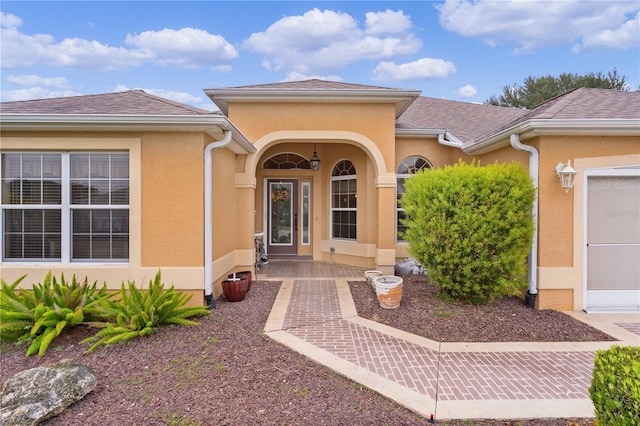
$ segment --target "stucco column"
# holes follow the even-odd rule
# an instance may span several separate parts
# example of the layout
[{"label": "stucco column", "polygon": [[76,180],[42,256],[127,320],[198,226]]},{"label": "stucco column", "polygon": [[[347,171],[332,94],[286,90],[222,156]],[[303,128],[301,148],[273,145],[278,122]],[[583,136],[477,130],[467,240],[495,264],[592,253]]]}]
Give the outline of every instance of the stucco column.
[{"label": "stucco column", "polygon": [[237,265],[245,268],[252,269],[255,261],[255,248],[254,244],[255,222],[255,179],[250,179],[250,183],[245,181],[247,176],[243,174],[236,174],[236,212],[237,216],[236,219],[237,229],[236,234],[237,238],[236,243]]},{"label": "stucco column", "polygon": [[376,184],[378,195],[378,230],[377,241],[376,264],[376,269],[381,271],[386,275],[392,275],[394,272],[395,260],[396,206],[396,201],[395,197],[396,191],[396,182],[395,175],[378,176]]}]

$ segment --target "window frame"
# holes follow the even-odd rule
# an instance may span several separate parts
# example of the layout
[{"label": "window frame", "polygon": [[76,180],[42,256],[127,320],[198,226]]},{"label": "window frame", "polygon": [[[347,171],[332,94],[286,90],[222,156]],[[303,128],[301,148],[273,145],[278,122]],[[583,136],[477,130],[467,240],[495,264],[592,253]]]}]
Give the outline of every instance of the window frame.
[{"label": "window frame", "polygon": [[[329,204],[330,212],[330,240],[351,241],[357,241],[357,172],[353,162],[347,159],[342,159],[337,161],[332,169],[332,172],[330,178],[329,192],[330,200]],[[334,207],[334,182],[340,182],[343,181],[352,182],[355,189],[354,196],[354,207]],[[344,212],[352,214],[354,218],[354,223],[348,223],[347,226],[355,228],[353,237],[334,236],[334,213]],[[353,170],[354,174],[342,174],[344,172],[337,171],[341,174],[335,175],[338,167],[347,163],[351,166],[348,168]],[[351,195],[351,192],[346,192],[347,196]]]},{"label": "window frame", "polygon": [[[0,256],[1,262],[9,264],[25,264],[50,263],[73,264],[98,263],[119,264],[131,262],[132,247],[131,210],[131,151],[124,149],[105,149],[97,151],[63,150],[50,151],[17,149],[0,152],[0,158],[4,159],[5,154],[19,154],[60,155],[61,165],[61,197],[60,204],[23,204],[21,199],[21,204],[5,203],[4,196],[5,185],[0,186]],[[5,246],[6,223],[5,222],[6,212],[10,210],[26,210],[25,209],[60,210],[60,257],[46,258],[31,258],[27,257],[15,258],[6,257]],[[111,202],[99,204],[72,204],[71,184],[74,179],[71,176],[71,157],[78,154],[83,155],[109,154],[109,167],[111,171],[112,155],[126,155],[127,166],[126,178],[113,178],[110,170],[110,175],[106,180],[111,188],[111,184],[116,180],[122,183],[126,182],[127,198],[125,203],[115,204]],[[126,233],[122,232],[116,233],[120,235],[126,235],[126,258],[122,257],[105,258],[101,257],[91,258],[73,258],[73,210],[109,211],[122,210],[127,210]],[[109,245],[109,252],[113,252],[113,222],[110,222],[108,235],[110,240]],[[0,177],[5,177],[2,169],[4,162],[0,160]],[[20,176],[19,180],[24,180],[24,176]],[[108,193],[110,198],[112,194],[110,189]]]},{"label": "window frame", "polygon": [[[400,222],[400,216],[404,214],[404,210],[400,205],[401,196],[404,195],[404,191],[400,195],[400,180],[402,179],[403,185],[407,179],[411,179],[418,172],[427,169],[432,169],[433,167],[430,161],[421,155],[409,155],[401,161],[396,170],[396,215],[395,224],[396,230],[395,234],[397,243],[407,243],[399,235],[401,226],[403,226]],[[417,168],[416,163],[417,160],[421,160],[425,163],[421,167]],[[407,173],[400,173],[401,167],[409,172]],[[410,164],[407,162],[411,161]]]}]

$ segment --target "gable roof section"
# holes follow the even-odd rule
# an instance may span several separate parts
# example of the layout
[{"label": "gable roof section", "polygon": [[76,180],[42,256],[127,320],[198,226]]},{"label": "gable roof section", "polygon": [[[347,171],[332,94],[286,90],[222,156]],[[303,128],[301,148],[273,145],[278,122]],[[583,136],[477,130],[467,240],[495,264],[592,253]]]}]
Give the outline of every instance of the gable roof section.
[{"label": "gable roof section", "polygon": [[400,135],[419,134],[422,129],[425,135],[446,130],[454,134],[458,139],[469,140],[503,124],[523,116],[527,112],[519,109],[439,99],[424,97],[420,97],[401,115],[396,124],[396,133]]},{"label": "gable roof section", "polygon": [[128,114],[151,115],[194,115],[211,114],[210,112],[149,94],[141,90],[131,90],[122,92],[103,94],[56,98],[0,103],[0,113],[5,114],[11,113],[30,114]]},{"label": "gable roof section", "polygon": [[640,92],[628,92],[605,89],[587,88],[577,88],[544,102],[533,109],[526,111],[522,116],[486,132],[474,140],[466,141],[463,148],[466,153],[481,154],[507,145],[509,136],[513,134],[519,134],[522,140],[543,134],[566,135],[621,135],[640,136]]},{"label": "gable roof section", "polygon": [[224,114],[228,115],[228,107],[230,102],[280,102],[355,103],[394,103],[396,107],[396,119],[404,112],[415,99],[419,97],[420,91],[344,83],[314,79],[309,80],[258,85],[244,86],[216,89],[204,89],[205,93],[218,107]]},{"label": "gable roof section", "polygon": [[171,131],[207,133],[215,139],[221,139],[227,130],[232,131],[232,142],[228,148],[239,154],[255,152],[255,148],[246,138],[224,115],[203,110],[148,94],[140,89],[116,93],[0,103],[0,123],[2,131],[145,131],[164,132]]}]

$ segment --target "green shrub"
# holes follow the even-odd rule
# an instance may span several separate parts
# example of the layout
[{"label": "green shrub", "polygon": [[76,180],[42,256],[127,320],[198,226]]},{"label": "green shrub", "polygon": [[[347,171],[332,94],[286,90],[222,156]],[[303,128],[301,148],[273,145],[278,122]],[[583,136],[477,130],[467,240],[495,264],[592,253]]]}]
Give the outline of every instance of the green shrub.
[{"label": "green shrub", "polygon": [[409,253],[424,266],[429,277],[436,286],[441,297],[479,304],[489,302],[498,297],[517,294],[526,283],[526,259],[532,244],[533,226],[531,211],[536,191],[527,172],[521,164],[493,164],[485,167],[460,162],[456,165],[438,169],[421,171],[406,181],[406,191],[401,201],[406,214],[404,224],[408,227],[403,237],[409,242]]},{"label": "green shrub", "polygon": [[154,280],[150,281],[148,290],[141,290],[136,287],[135,282],[129,281],[128,286],[122,283],[119,298],[102,300],[95,304],[93,312],[106,321],[91,323],[93,325],[104,328],[95,335],[82,341],[81,343],[89,343],[94,342],[87,352],[88,354],[101,345],[108,345],[129,340],[135,337],[151,334],[156,326],[168,324],[197,325],[200,324],[187,318],[195,316],[206,315],[211,312],[205,307],[190,307],[184,306],[191,298],[191,296],[175,291],[173,284],[168,291],[164,289],[164,285],[161,281],[161,274],[159,270]]},{"label": "green shrub", "polygon": [[77,280],[75,274],[69,283],[61,273],[60,283],[49,271],[42,284],[34,284],[32,290],[24,290],[16,287],[23,277],[11,285],[2,282],[2,300],[0,304],[0,319],[2,319],[2,339],[6,341],[32,341],[25,355],[29,356],[37,352],[39,356],[43,356],[53,340],[65,329],[77,326],[84,321],[88,308],[95,302],[109,297],[105,284],[101,289],[97,289],[97,281],[90,286],[86,277],[82,282]]},{"label": "green shrub", "polygon": [[35,306],[35,302],[28,292],[24,292],[17,288],[18,284],[27,276],[24,275],[11,284],[6,283],[4,279],[0,279],[0,339],[4,342],[13,342],[23,338],[28,337],[35,321],[33,313]]},{"label": "green shrub", "polygon": [[624,346],[613,346],[607,350],[597,351],[594,361],[593,376],[589,390],[591,399],[595,407],[596,424],[601,425],[631,426],[637,425],[640,418],[640,347]]}]

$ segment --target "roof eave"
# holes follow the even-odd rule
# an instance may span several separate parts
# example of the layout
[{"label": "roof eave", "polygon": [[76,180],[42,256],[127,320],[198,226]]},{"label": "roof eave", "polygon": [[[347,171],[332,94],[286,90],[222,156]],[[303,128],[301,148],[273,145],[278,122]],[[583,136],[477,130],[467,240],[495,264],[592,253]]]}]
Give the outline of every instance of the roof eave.
[{"label": "roof eave", "polygon": [[339,100],[346,100],[360,103],[365,102],[396,103],[396,118],[401,116],[416,98],[420,96],[421,91],[409,90],[369,89],[266,89],[254,89],[236,88],[234,89],[205,89],[204,92],[224,114],[228,116],[228,108],[229,102],[285,102],[308,101],[312,99],[317,102],[329,102]]},{"label": "roof eave", "polygon": [[534,119],[523,122],[501,131],[481,140],[465,142],[462,149],[465,153],[473,155],[481,155],[510,145],[509,139],[512,134],[519,134],[522,141],[539,135],[577,135],[594,136],[598,135],[617,136],[640,136],[640,118],[636,119],[564,119],[560,120],[540,119]]},{"label": "roof eave", "polygon": [[396,137],[400,138],[421,137],[436,137],[442,135],[446,132],[446,129],[442,128],[396,128]]},{"label": "roof eave", "polygon": [[0,130],[5,131],[150,131],[205,132],[215,139],[220,138],[225,130],[232,130],[233,136],[229,149],[238,154],[255,153],[256,149],[244,135],[225,117],[221,115],[98,115],[73,114],[0,114]]}]

